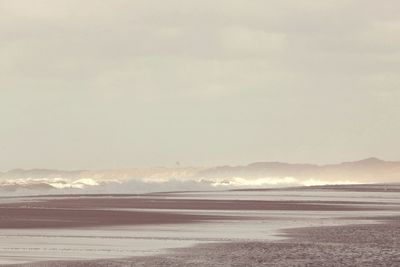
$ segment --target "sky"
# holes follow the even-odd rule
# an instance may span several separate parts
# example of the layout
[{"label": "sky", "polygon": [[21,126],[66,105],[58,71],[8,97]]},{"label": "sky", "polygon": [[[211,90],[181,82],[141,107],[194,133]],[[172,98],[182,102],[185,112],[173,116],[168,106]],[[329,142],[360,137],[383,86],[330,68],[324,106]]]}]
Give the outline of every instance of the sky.
[{"label": "sky", "polygon": [[399,140],[400,124],[400,2],[396,0],[377,1],[373,0],[180,0],[105,0],[101,1],[85,0],[0,0],[0,170],[19,168],[100,169],[158,166],[173,166],[178,162],[183,166],[237,165],[258,161],[272,161],[326,163],[356,160],[372,156],[390,160],[400,160]]}]

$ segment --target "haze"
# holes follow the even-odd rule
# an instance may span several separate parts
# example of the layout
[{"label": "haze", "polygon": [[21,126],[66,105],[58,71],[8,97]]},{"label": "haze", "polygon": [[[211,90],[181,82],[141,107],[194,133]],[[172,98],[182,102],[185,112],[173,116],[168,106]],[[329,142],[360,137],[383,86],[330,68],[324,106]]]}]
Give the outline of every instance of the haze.
[{"label": "haze", "polygon": [[184,1],[90,1],[59,0],[39,1],[0,0],[0,170],[20,168],[90,169],[121,168],[139,166],[174,165],[178,160],[182,166],[195,165],[243,164],[258,161],[310,162],[315,163],[341,162],[374,156],[389,160],[399,160],[400,156],[397,146],[400,133],[400,79],[398,73],[400,66],[400,1],[347,0],[245,1],[220,0]]}]

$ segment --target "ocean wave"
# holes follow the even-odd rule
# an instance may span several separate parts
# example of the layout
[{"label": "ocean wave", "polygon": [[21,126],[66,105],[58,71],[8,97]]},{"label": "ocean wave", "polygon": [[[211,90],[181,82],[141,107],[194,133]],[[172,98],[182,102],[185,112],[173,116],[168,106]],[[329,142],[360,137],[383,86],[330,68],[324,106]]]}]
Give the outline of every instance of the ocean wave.
[{"label": "ocean wave", "polygon": [[27,195],[50,194],[89,194],[93,193],[100,194],[125,194],[158,192],[177,191],[225,190],[233,189],[256,188],[272,188],[298,186],[328,185],[337,184],[357,184],[357,182],[348,180],[329,181],[311,178],[305,179],[301,179],[293,177],[276,177],[256,178],[236,177],[184,179],[171,178],[171,179],[164,178],[120,179],[104,179],[98,180],[91,178],[67,179],[58,177],[56,178],[35,178],[11,179],[0,182],[0,190],[3,195]]}]

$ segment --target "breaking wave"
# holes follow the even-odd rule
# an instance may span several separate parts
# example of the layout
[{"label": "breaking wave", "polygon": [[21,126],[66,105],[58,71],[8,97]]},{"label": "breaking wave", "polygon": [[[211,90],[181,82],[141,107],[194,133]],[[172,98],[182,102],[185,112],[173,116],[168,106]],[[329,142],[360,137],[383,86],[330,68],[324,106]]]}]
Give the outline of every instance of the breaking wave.
[{"label": "breaking wave", "polygon": [[4,195],[27,195],[50,194],[127,194],[174,191],[192,191],[215,190],[223,190],[253,188],[271,188],[297,186],[329,185],[336,184],[358,184],[353,181],[327,181],[316,179],[302,179],[291,177],[281,177],[255,178],[251,179],[242,177],[182,179],[173,178],[169,179],[165,178],[121,179],[99,179],[89,178],[69,179],[59,177],[55,178],[29,178],[11,179],[0,181],[0,192]]},{"label": "breaking wave", "polygon": [[67,171],[40,169],[25,170],[17,169],[6,172],[0,172],[0,195],[8,195],[61,194],[65,193],[72,194],[101,193],[112,194],[125,193],[129,194],[153,192],[200,190],[218,190],[241,189],[330,185],[339,184],[396,183],[400,174],[400,162],[383,161],[375,158],[370,158],[365,160],[328,165],[296,164],[273,162],[262,162],[241,166],[193,167],[178,167],[172,168],[164,167],[85,171],[86,170]]}]

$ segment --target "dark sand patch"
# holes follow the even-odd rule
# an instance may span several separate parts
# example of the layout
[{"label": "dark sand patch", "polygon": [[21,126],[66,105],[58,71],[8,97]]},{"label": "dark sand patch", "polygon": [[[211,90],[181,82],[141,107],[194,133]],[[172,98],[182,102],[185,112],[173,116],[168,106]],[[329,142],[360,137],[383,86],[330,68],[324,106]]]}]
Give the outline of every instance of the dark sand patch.
[{"label": "dark sand patch", "polygon": [[0,208],[0,229],[8,229],[57,228],[69,228],[80,227],[101,226],[124,225],[142,225],[157,224],[188,223],[211,220],[239,219],[235,217],[225,216],[216,216],[198,215],[155,212],[125,211],[73,209],[60,209],[38,208]]},{"label": "dark sand patch", "polygon": [[101,197],[97,198],[93,197],[82,197],[76,198],[72,197],[59,199],[59,198],[36,201],[26,202],[6,203],[0,204],[0,208],[41,208],[64,209],[109,209],[113,208],[148,209],[168,209],[201,210],[284,210],[307,211],[347,211],[370,210],[377,210],[377,208],[367,207],[364,205],[380,205],[379,210],[389,203],[346,201],[275,201],[253,200],[210,200],[200,199],[142,198]]},{"label": "dark sand patch", "polygon": [[[0,203],[0,229],[22,228],[64,228],[79,227],[125,225],[163,224],[196,222],[201,221],[235,219],[251,219],[243,215],[242,217],[201,215],[197,214],[184,214],[175,212],[114,210],[109,209],[155,209],[196,210],[251,210],[264,211],[268,210],[291,211],[354,211],[377,210],[377,208],[362,206],[362,202],[330,201],[321,202],[275,201],[217,200],[164,199],[152,198],[106,198],[80,197],[79,198],[49,199],[38,201],[34,199],[30,202]],[[383,209],[381,204],[378,209]]]}]

